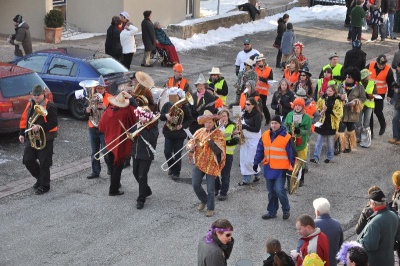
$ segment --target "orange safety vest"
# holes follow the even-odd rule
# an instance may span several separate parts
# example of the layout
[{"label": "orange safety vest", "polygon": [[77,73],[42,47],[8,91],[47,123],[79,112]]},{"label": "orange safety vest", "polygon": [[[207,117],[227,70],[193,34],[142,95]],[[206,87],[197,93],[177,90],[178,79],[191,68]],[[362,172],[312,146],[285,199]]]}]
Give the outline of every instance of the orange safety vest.
[{"label": "orange safety vest", "polygon": [[297,81],[298,81],[300,73],[299,72],[295,72],[291,73],[289,69],[285,69],[284,72],[284,76],[286,80],[290,81],[291,85],[290,86],[290,90],[293,90],[293,84]]},{"label": "orange safety vest", "polygon": [[[309,115],[312,120],[314,117],[314,113],[316,112],[317,108],[315,101],[313,100],[309,105],[305,106],[304,110],[307,115]],[[311,126],[311,132],[313,133],[315,129],[315,125],[313,123]]]},{"label": "orange safety vest", "polygon": [[275,138],[273,142],[271,142],[270,135],[270,130],[268,130],[262,134],[262,142],[264,146],[264,165],[269,164],[272,169],[288,169],[291,167],[290,162],[286,150],[287,143],[290,141],[291,136],[287,133],[285,137],[279,135]]},{"label": "orange safety vest", "polygon": [[[270,86],[268,83],[262,82],[257,80],[255,90],[261,95],[269,96],[268,95]],[[259,78],[259,77],[268,78],[272,70],[272,68],[268,67],[265,66],[263,70],[258,67],[257,66],[254,70]]]},{"label": "orange safety vest", "polygon": [[[105,92],[103,96],[103,102],[106,107],[109,105],[109,98],[110,94],[107,92]],[[93,128],[94,126],[90,120],[89,118],[88,121],[88,126],[89,128]]]},{"label": "orange safety vest", "polygon": [[[19,125],[20,129],[27,129],[28,123],[28,109],[30,109],[31,105],[31,101],[29,101],[26,106],[24,111],[21,117],[20,123]],[[50,132],[55,132],[59,129],[58,128],[57,126],[50,130],[48,131]],[[50,101],[47,99],[45,99],[45,105],[43,106],[46,110],[47,108],[47,103]],[[45,116],[43,116],[44,122],[47,123],[47,117]]]},{"label": "orange safety vest", "polygon": [[186,84],[188,80],[184,78],[182,78],[180,82],[179,80],[178,82],[174,84],[174,77],[170,77],[168,81],[168,88],[177,87],[183,90],[184,90]]},{"label": "orange safety vest", "polygon": [[[245,94],[243,93],[241,93],[240,98],[239,105],[241,108],[243,110],[245,106],[247,98]],[[255,96],[254,98],[256,101],[257,102],[258,102],[260,97],[259,96]]]},{"label": "orange safety vest", "polygon": [[224,106],[224,104],[223,100],[219,97],[217,99],[216,97],[215,104],[215,109],[217,109]]},{"label": "orange safety vest", "polygon": [[384,68],[384,69],[380,71],[378,75],[376,75],[376,71],[375,68],[376,62],[371,62],[369,66],[369,70],[372,74],[371,73],[370,78],[375,82],[378,94],[386,94],[388,87],[387,89],[387,84],[386,80],[390,67],[387,63]]}]

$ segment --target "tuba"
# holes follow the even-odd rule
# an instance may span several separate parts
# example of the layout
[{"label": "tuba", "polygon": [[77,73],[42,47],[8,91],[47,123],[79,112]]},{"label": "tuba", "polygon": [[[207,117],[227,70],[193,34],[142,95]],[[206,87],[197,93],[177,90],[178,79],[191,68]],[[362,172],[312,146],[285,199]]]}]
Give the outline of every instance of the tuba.
[{"label": "tuba", "polygon": [[303,167],[306,163],[306,161],[298,157],[296,157],[296,161],[291,174],[287,173],[287,177],[288,175],[290,177],[290,181],[288,185],[288,191],[290,195],[295,194],[299,186],[300,180],[302,173],[302,169]]},{"label": "tuba", "polygon": [[135,74],[135,77],[138,82],[138,84],[134,87],[133,92],[130,93],[135,99],[139,106],[148,106],[149,102],[148,98],[144,95],[144,91],[146,88],[150,91],[150,88],[154,87],[154,81],[151,77],[151,76],[146,73],[141,71],[137,71]]},{"label": "tuba", "polygon": [[46,138],[44,130],[42,126],[38,125],[39,129],[38,131],[34,132],[32,128],[37,119],[41,116],[45,117],[48,113],[46,109],[42,106],[38,104],[34,104],[34,111],[35,111],[34,115],[30,117],[28,121],[28,125],[29,129],[26,130],[29,139],[31,144],[31,147],[37,150],[42,150],[46,145]]},{"label": "tuba", "polygon": [[88,100],[88,104],[91,109],[91,113],[89,117],[90,122],[96,127],[98,126],[101,117],[104,111],[103,109],[98,109],[98,104],[102,103],[103,101],[103,96],[99,93],[94,93],[94,88],[99,85],[99,81],[89,80],[84,80],[79,83],[79,86],[83,87],[85,89],[87,97],[85,98]]},{"label": "tuba", "polygon": [[182,109],[181,108],[184,104],[188,103],[191,105],[195,104],[191,94],[187,92],[184,98],[178,101],[170,108],[169,113],[172,119],[171,120],[173,121],[167,121],[166,126],[167,126],[169,130],[173,131],[177,130],[177,126],[182,124],[184,117],[184,113]]}]

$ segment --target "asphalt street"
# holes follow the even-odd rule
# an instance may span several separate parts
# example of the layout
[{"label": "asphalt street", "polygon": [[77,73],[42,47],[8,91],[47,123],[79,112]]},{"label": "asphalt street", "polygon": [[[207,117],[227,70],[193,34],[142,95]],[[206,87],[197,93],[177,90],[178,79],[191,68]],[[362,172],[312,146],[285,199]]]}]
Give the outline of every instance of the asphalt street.
[{"label": "asphalt street", "polygon": [[[295,218],[304,213],[313,215],[312,200],[318,197],[326,197],[332,204],[332,216],[340,221],[346,232],[346,237],[354,238],[351,229],[366,201],[367,188],[374,184],[380,186],[388,196],[392,194],[391,175],[399,167],[398,156],[400,147],[389,144],[393,106],[385,105],[385,111],[388,127],[385,134],[379,137],[376,131],[371,147],[367,149],[359,148],[352,153],[339,155],[329,164],[310,165],[305,184],[295,195],[289,196],[291,207],[291,216],[287,221],[282,220],[280,210],[276,219],[265,221],[260,216],[266,212],[267,196],[264,180],[245,188],[235,185],[241,180],[237,147],[231,179],[231,188],[226,202],[216,202],[216,215],[210,219],[195,209],[198,201],[190,184],[191,166],[185,157],[180,181],[174,182],[158,167],[165,161],[163,153],[163,136],[159,136],[156,158],[150,170],[149,183],[154,193],[147,201],[143,210],[135,209],[138,187],[129,167],[122,174],[122,189],[126,194],[120,197],[108,197],[109,179],[103,171],[100,179],[89,180],[85,177],[90,173],[89,160],[90,149],[88,137],[87,122],[74,120],[66,111],[59,112],[60,130],[55,144],[53,172],[58,172],[58,178],[54,181],[50,192],[42,196],[35,196],[32,188],[0,199],[0,265],[197,265],[197,241],[206,234],[211,223],[218,218],[228,218],[234,226],[235,245],[228,265],[235,265],[236,261],[249,257],[258,266],[264,258],[266,238],[280,239],[283,250],[288,252],[295,247],[298,239],[295,227]],[[233,85],[236,80],[234,62],[237,53],[242,49],[244,37],[249,37],[254,47],[265,54],[270,65],[275,66],[276,49],[272,47],[276,31],[270,31],[249,35],[204,49],[178,53],[185,69],[184,74],[194,83],[201,72],[206,76],[212,67],[219,67],[230,88],[228,102],[235,98]],[[297,39],[305,44],[304,54],[309,60],[311,73],[317,77],[322,66],[328,63],[328,55],[335,50],[339,55],[339,61],[343,63],[345,52],[352,47],[346,40],[348,28],[343,28],[343,22],[318,20],[294,24]],[[15,135],[0,135],[0,187],[29,178],[29,174],[21,162],[23,149]],[[172,73],[172,69],[156,65],[152,68],[140,68],[142,50],[134,56],[132,70],[141,70],[150,74],[159,88]],[[362,45],[368,60],[374,59],[381,53],[387,54],[390,63],[399,42],[388,41]],[[104,36],[80,41],[65,41],[61,45],[104,49]],[[11,48],[0,42],[2,52],[13,53]],[[273,68],[275,80],[282,78],[281,70]],[[33,50],[50,46],[36,42]],[[375,131],[379,128],[376,121]]]}]

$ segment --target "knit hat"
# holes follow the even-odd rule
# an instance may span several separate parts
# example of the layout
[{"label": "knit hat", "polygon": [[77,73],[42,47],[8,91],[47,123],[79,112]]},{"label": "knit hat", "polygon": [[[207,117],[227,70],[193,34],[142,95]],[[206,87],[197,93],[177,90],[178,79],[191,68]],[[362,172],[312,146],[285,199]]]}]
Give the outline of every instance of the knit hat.
[{"label": "knit hat", "polygon": [[278,115],[274,115],[276,116],[272,116],[274,117],[270,120],[273,121],[278,122],[280,125],[282,122],[281,117]]},{"label": "knit hat", "polygon": [[392,176],[392,181],[395,186],[400,187],[400,171],[395,171]]},{"label": "knit hat", "polygon": [[19,24],[22,22],[23,17],[22,16],[18,14],[19,15],[16,15],[13,19],[13,21]]},{"label": "knit hat", "polygon": [[370,199],[377,202],[385,202],[386,200],[386,198],[384,194],[381,190],[380,190],[372,192],[369,196],[369,200]]},{"label": "knit hat", "polygon": [[339,57],[338,56],[337,52],[332,52],[328,58],[330,60],[335,57]]},{"label": "knit hat", "polygon": [[302,106],[304,109],[305,105],[305,100],[302,98],[298,97],[294,99],[293,104],[293,109],[294,107],[295,106]]},{"label": "knit hat", "polygon": [[382,54],[378,56],[376,62],[381,65],[385,65],[387,63],[387,59],[385,55],[383,54]]},{"label": "knit hat", "polygon": [[129,20],[129,16],[128,12],[124,11],[120,13],[120,16],[124,16],[125,18]]},{"label": "knit hat", "polygon": [[41,85],[35,85],[32,90],[31,94],[34,96],[37,96],[45,93],[45,91],[42,87]]}]

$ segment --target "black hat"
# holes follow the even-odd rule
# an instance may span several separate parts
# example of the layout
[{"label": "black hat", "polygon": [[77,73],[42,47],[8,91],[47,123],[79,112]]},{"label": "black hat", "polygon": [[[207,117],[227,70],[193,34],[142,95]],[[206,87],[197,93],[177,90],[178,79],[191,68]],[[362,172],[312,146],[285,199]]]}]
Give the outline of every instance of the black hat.
[{"label": "black hat", "polygon": [[381,65],[385,65],[387,62],[388,61],[385,55],[382,54],[378,56],[376,62]]},{"label": "black hat", "polygon": [[31,94],[35,96],[37,96],[45,93],[45,91],[42,87],[41,85],[35,85],[32,90]]},{"label": "black hat", "polygon": [[308,67],[305,67],[299,70],[300,73],[304,73],[308,76],[311,77],[312,75],[309,71]]},{"label": "black hat", "polygon": [[143,12],[143,15],[145,18],[150,16],[152,12],[151,10],[147,10]]},{"label": "black hat", "polygon": [[377,202],[386,202],[386,198],[384,194],[381,190],[380,190],[372,192],[369,196],[369,200],[370,199]]},{"label": "black hat", "polygon": [[13,20],[15,22],[19,24],[21,23],[23,18],[22,17],[22,16],[18,14],[18,15],[15,16]]},{"label": "black hat", "polygon": [[270,120],[273,121],[278,122],[280,125],[282,122],[281,117],[278,115],[274,115],[276,116],[272,116],[274,117]]}]

